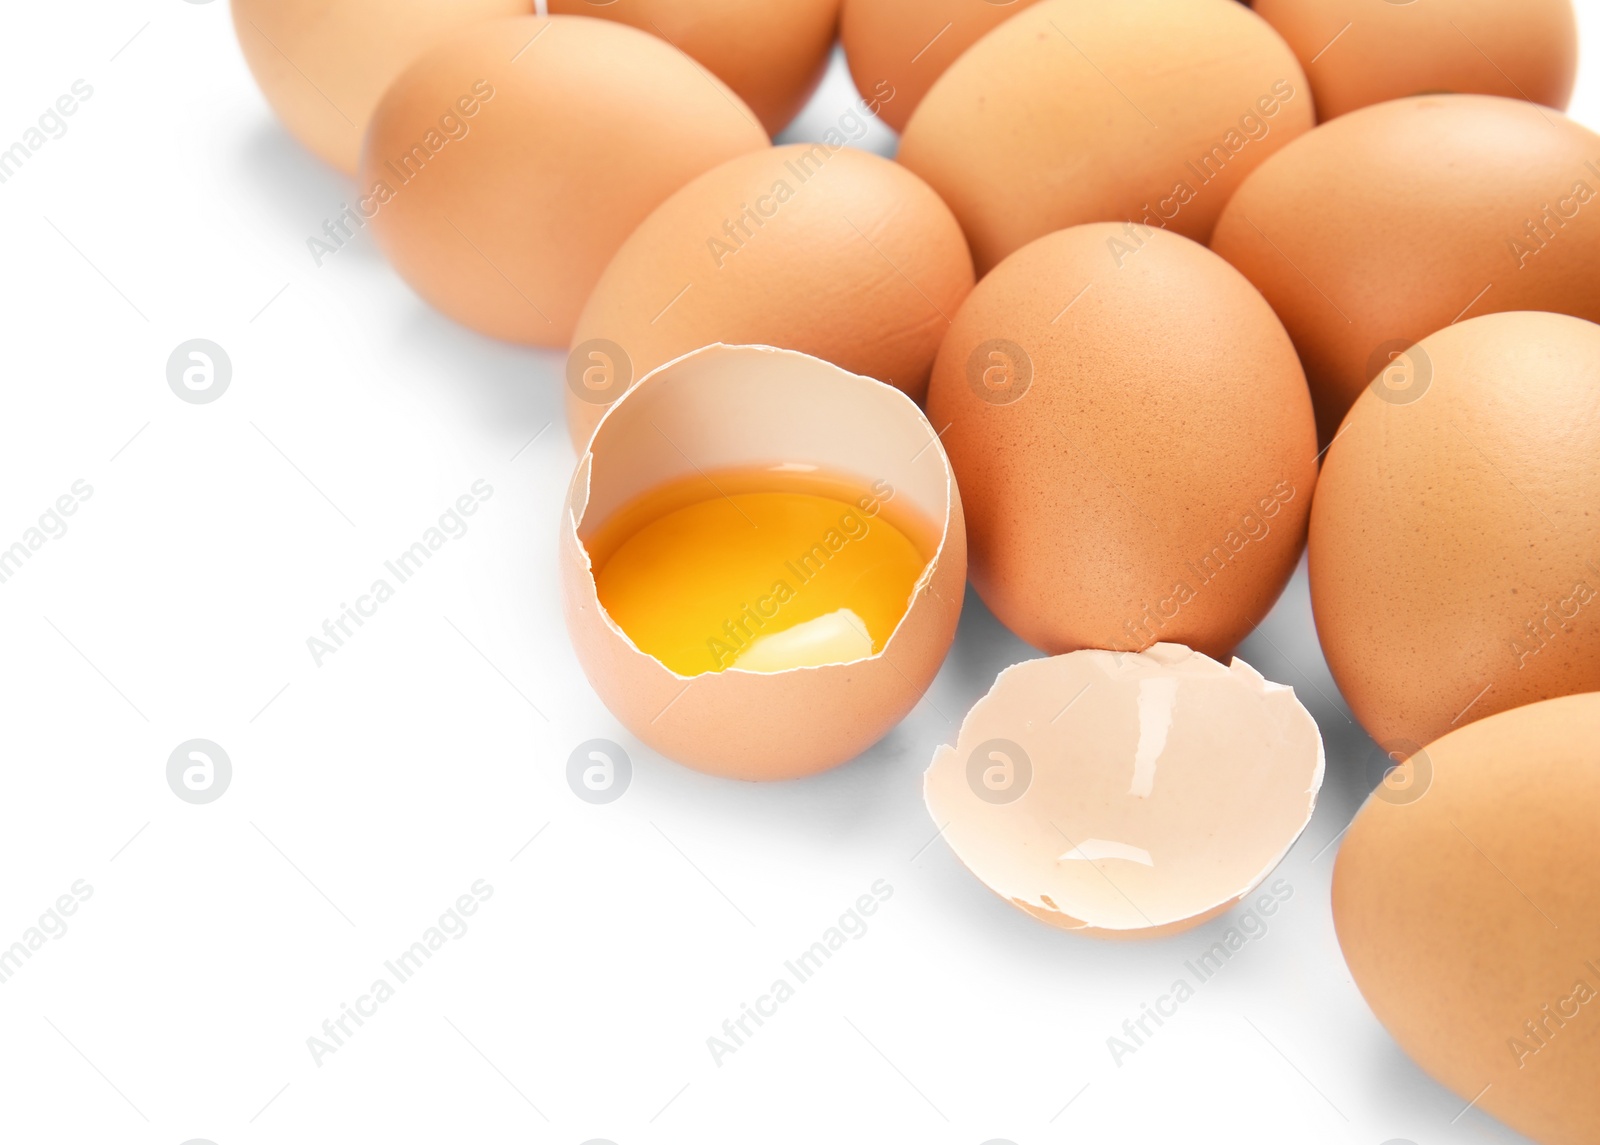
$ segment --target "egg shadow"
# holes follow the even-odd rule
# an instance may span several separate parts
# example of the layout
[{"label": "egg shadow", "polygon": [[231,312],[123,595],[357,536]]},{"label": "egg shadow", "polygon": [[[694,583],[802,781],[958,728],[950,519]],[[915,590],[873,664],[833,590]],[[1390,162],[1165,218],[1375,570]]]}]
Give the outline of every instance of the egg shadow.
[{"label": "egg shadow", "polygon": [[518,345],[478,333],[431,308],[414,294],[393,329],[393,353],[412,363],[422,363],[426,383],[443,400],[467,409],[513,451],[527,445],[542,452],[559,451],[572,461],[564,409],[564,351]]},{"label": "egg shadow", "polygon": [[[235,151],[235,163],[247,176],[245,183],[252,197],[241,206],[256,227],[290,232],[300,239],[321,233],[324,222],[355,201],[357,190],[355,181],[314,155],[272,118],[264,118],[242,133]],[[378,258],[376,248],[369,242],[350,244],[356,257]]]}]

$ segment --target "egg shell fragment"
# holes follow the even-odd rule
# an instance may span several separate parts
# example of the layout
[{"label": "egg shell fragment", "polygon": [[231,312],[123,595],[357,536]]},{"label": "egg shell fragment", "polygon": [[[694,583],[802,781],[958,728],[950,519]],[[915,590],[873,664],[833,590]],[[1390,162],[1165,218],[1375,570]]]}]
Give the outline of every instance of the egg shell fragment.
[{"label": "egg shell fragment", "polygon": [[1292,53],[1270,26],[1244,6],[1219,0],[1119,0],[1115,3],[1045,0],[1018,13],[974,44],[935,82],[904,129],[898,160],[928,182],[949,204],[967,234],[980,276],[1024,244],[1055,230],[1092,221],[1137,222],[1207,242],[1220,211],[1248,173],[1314,124],[1314,113],[1306,79]]},{"label": "egg shell fragment", "polygon": [[1546,107],[1485,95],[1437,95],[1390,101],[1341,116],[1297,140],[1257,169],[1236,192],[1218,222],[1210,245],[1261,290],[1287,329],[1306,369],[1324,446],[1385,357],[1452,323],[1501,310],[1551,310],[1600,322],[1600,135]]},{"label": "egg shell fragment", "polygon": [[1363,727],[1381,744],[1426,744],[1452,729],[1509,708],[1570,693],[1600,690],[1600,326],[1567,315],[1513,311],[1464,320],[1402,351],[1355,403],[1325,458],[1311,517],[1309,564],[1311,595],[1319,638],[1336,683]]},{"label": "egg shell fragment", "polygon": [[699,176],[662,203],[621,246],[590,295],[573,336],[573,353],[586,369],[598,350],[614,365],[597,391],[583,384],[584,369],[574,370],[567,396],[568,429],[579,448],[626,382],[617,370],[636,378],[685,353],[714,342],[773,345],[797,350],[895,386],[919,401],[950,318],[974,285],[971,261],[960,226],[932,190],[901,166],[865,151],[822,144],[797,144],[741,155]]},{"label": "egg shell fragment", "polygon": [[403,278],[432,306],[474,330],[511,341],[556,348],[567,345],[581,307],[611,256],[649,212],[690,179],[738,154],[765,148],[770,142],[751,114],[728,88],[664,41],[626,25],[581,16],[497,20],[478,24],[442,42],[413,63],[389,89],[373,118],[365,143],[359,181],[364,200],[377,204],[371,223],[377,243]]},{"label": "egg shell fragment", "polygon": [[[953,474],[931,425],[902,392],[801,353],[774,348],[717,345],[684,356],[648,375],[608,411],[578,463],[561,523],[560,553],[566,621],[578,659],[601,700],[635,736],[667,757],[710,774],[749,780],[794,778],[820,772],[855,757],[878,740],[914,707],[935,676],[954,638],[965,584],[966,550],[961,504]],[[584,538],[635,497],[669,480],[721,469],[794,463],[888,482],[896,496],[936,530],[937,543],[905,614],[879,654],[852,662],[761,674],[736,668],[685,678],[638,649],[601,607]]]},{"label": "egg shell fragment", "polygon": [[954,746],[940,746],[924,778],[925,803],[952,849],[979,880],[1016,907],[1049,924],[1102,937],[1158,937],[1187,929],[1225,912],[1254,890],[1279,863],[1310,820],[1324,773],[1323,747],[1316,724],[1287,686],[1271,683],[1237,658],[1228,667],[1180,645],[1158,644],[1142,654],[1089,650],[1025,662],[1006,669],[964,720]]},{"label": "egg shell fragment", "polygon": [[1594,1145],[1600,1134],[1600,830],[1600,694],[1588,692],[1511,709],[1451,732],[1411,757],[1412,782],[1398,793],[1382,785],[1356,817],[1340,846],[1332,883],[1332,916],[1349,971],[1376,1016],[1408,1056],[1461,1099],[1543,1145]]}]

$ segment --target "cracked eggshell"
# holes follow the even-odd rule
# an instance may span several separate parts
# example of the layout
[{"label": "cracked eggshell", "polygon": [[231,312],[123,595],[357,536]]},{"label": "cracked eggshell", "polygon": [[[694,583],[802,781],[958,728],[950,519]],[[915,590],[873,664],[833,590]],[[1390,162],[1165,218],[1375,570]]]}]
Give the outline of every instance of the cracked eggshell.
[{"label": "cracked eggshell", "polygon": [[1282,326],[1251,283],[1204,247],[1168,232],[1092,223],[1047,235],[1016,252],[978,284],[956,315],[935,363],[926,404],[960,480],[971,539],[973,585],[996,616],[1022,639],[1051,654],[1086,648],[1143,648],[1158,641],[1179,642],[1222,658],[1265,616],[1288,582],[1303,546],[1316,469],[1315,429],[1303,372]]},{"label": "cracked eggshell", "polygon": [[1478,718],[1561,695],[1600,689],[1600,325],[1562,314],[1513,312],[1486,315],[1444,328],[1398,354],[1353,405],[1325,458],[1311,517],[1308,569],[1318,637],[1335,681],[1359,722],[1378,743],[1402,753]]},{"label": "cracked eggshell", "polygon": [[1009,903],[1051,925],[1104,937],[1157,937],[1188,929],[1231,909],[1265,880],[1310,822],[1324,774],[1323,745],[1316,724],[1288,686],[1271,683],[1237,658],[1227,667],[1182,645],[1162,643],[1140,654],[1085,650],[1007,668],[963,721],[955,745],[939,747],[923,782],[928,810],[956,854],[976,877]]},{"label": "cracked eggshell", "polygon": [[[768,347],[716,345],[693,352],[650,373],[608,411],[579,461],[561,519],[560,554],[566,620],[577,657],[601,700],[636,737],[664,755],[709,774],[751,780],[798,778],[850,760],[881,738],[913,708],[935,676],[954,638],[965,584],[966,548],[961,505],[953,473],[931,425],[912,401],[896,389],[801,353]],[[585,539],[623,505],[664,482],[706,471],[793,463],[888,482],[916,516],[926,520],[937,543],[902,620],[879,653],[853,662],[762,674],[733,668],[686,679],[638,649],[600,606]]]},{"label": "cracked eggshell", "polygon": [[1230,200],[1215,228],[1210,246],[1242,272],[1269,301],[1293,340],[1311,386],[1322,444],[1332,440],[1346,411],[1396,352],[1455,322],[1497,311],[1549,310],[1600,322],[1600,203],[1600,136],[1548,107],[1487,95],[1440,95],[1394,100],[1340,116],[1292,143],[1253,172]]},{"label": "cracked eggshell", "polygon": [[785,0],[781,3],[753,3],[749,0],[549,0],[549,13],[589,16],[626,23],[663,39],[705,66],[745,101],[771,135],[783,129],[803,107],[823,78],[836,27],[840,0]]},{"label": "cracked eggshell", "polygon": [[532,13],[532,0],[231,0],[232,17],[242,52],[259,88],[282,123],[309,150],[348,175],[356,172],[363,132],[384,91],[408,64],[445,36],[477,22]]},{"label": "cracked eggshell", "polygon": [[[900,165],[854,148],[796,144],[738,156],[691,181],[655,210],[617,251],[585,305],[572,340],[575,363],[566,397],[569,431],[579,449],[628,377],[638,377],[686,352],[715,342],[774,345],[812,354],[850,371],[888,382],[920,401],[950,316],[973,288],[973,270],[964,237],[952,213],[927,185]],[[609,357],[617,369],[603,371],[604,389],[589,387],[598,354]]]},{"label": "cracked eggshell", "polygon": [[1574,87],[1577,65],[1577,26],[1572,0],[1430,0],[1426,3],[1374,3],[1369,0],[1254,0],[1253,9],[1285,38],[1308,73],[1319,118],[1324,121],[1371,104],[1426,93],[1478,93],[1530,100],[1564,110]]},{"label": "cracked eggshell", "polygon": [[1219,0],[1045,0],[1021,11],[974,43],[933,85],[906,125],[897,159],[927,181],[949,204],[967,233],[980,276],[1021,245],[1059,229],[1089,222],[1143,220],[1205,243],[1223,206],[1249,172],[1315,123],[1305,74],[1280,36],[1248,8]]},{"label": "cracked eggshell", "polygon": [[1412,756],[1404,766],[1411,774],[1405,787],[1381,786],[1358,814],[1340,846],[1331,890],[1333,921],[1349,971],[1373,1012],[1403,1050],[1440,1084],[1543,1145],[1592,1145],[1600,1139],[1600,909],[1600,693],[1587,693],[1521,706],[1452,731]]},{"label": "cracked eggshell", "polygon": [[704,171],[736,155],[769,147],[769,140],[751,114],[725,85],[663,40],[623,24],[577,16],[527,17],[483,22],[447,38],[412,63],[386,92],[368,128],[358,180],[363,214],[369,212],[375,239],[395,269],[430,305],[474,330],[520,344],[565,347],[581,308],[608,261],[637,225],[670,194]]}]

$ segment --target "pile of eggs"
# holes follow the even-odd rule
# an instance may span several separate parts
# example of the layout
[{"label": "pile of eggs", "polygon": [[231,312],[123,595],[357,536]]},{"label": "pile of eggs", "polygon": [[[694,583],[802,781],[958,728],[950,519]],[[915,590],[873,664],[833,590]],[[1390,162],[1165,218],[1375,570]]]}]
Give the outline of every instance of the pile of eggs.
[{"label": "pile of eggs", "polygon": [[[233,0],[234,23],[250,69],[288,130],[356,181],[355,202],[393,267],[431,306],[483,335],[567,352],[568,426],[579,455],[559,533],[568,621],[577,656],[603,701],[638,738],[683,764],[739,780],[795,779],[853,759],[910,712],[949,652],[968,582],[1007,627],[1047,655],[1004,670],[926,772],[925,801],[956,854],[995,893],[1050,925],[1106,936],[1167,935],[1246,902],[1309,822],[1326,766],[1318,730],[1293,693],[1229,655],[1271,610],[1306,548],[1317,631],[1336,682],[1362,725],[1397,762],[1344,838],[1332,890],[1337,933],[1359,988],[1400,1044],[1439,1081],[1543,1143],[1599,1142],[1600,971],[1600,137],[1562,115],[1576,75],[1576,32],[1568,0],[923,0]],[[867,112],[901,133],[895,161],[851,148],[842,129],[809,144],[771,145],[819,83],[837,38]]]}]

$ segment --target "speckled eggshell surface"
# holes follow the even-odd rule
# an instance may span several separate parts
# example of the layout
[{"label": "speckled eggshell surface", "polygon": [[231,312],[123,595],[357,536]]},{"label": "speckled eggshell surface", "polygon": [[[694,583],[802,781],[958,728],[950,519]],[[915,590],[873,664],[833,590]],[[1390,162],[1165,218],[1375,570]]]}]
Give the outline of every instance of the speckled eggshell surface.
[{"label": "speckled eggshell surface", "polygon": [[1119,0],[1115,3],[1045,0],[1018,13],[974,44],[935,82],[905,128],[898,160],[927,181],[948,202],[967,233],[980,275],[1025,243],[1060,228],[1094,221],[1139,221],[1206,242],[1223,206],[1248,173],[1314,123],[1307,81],[1289,48],[1272,28],[1245,6],[1220,0]]},{"label": "speckled eggshell surface", "polygon": [[1548,108],[1492,96],[1446,95],[1399,100],[1362,109],[1322,125],[1269,160],[1245,181],[1223,212],[1210,245],[1262,290],[1295,341],[1311,384],[1323,443],[1331,439],[1343,415],[1389,354],[1457,320],[1505,310],[1552,310],[1600,321],[1600,137]]},{"label": "speckled eggshell surface", "polygon": [[780,3],[757,3],[750,0],[548,0],[549,13],[588,16],[624,23],[659,37],[702,64],[742,98],[770,134],[780,131],[800,111],[822,78],[837,27],[839,0],[784,0]]},{"label": "speckled eggshell surface", "polygon": [[612,254],[651,210],[690,179],[736,155],[767,147],[770,141],[750,113],[727,87],[666,42],[623,24],[574,16],[526,17],[480,23],[440,43],[413,63],[391,87],[374,115],[363,150],[359,187],[378,244],[403,278],[432,306],[477,331],[514,342],[565,347],[582,306]]},{"label": "speckled eggshell surface", "polygon": [[[801,351],[897,387],[921,402],[929,373],[951,317],[973,287],[973,268],[961,230],[948,209],[924,183],[900,166],[870,153],[822,144],[797,144],[739,156],[695,179],[655,210],[617,252],[588,300],[572,340],[576,365],[566,397],[569,429],[580,448],[619,389],[665,362],[709,343],[764,344]],[[617,368],[597,375],[589,371],[599,352]],[[603,385],[591,388],[583,379],[600,376]]]},{"label": "speckled eggshell surface", "polygon": [[1310,526],[1310,584],[1319,638],[1336,682],[1360,722],[1380,744],[1425,744],[1453,728],[1526,703],[1600,687],[1600,326],[1563,315],[1514,311],[1468,320],[1434,334],[1400,355],[1355,404],[1324,461]]},{"label": "speckled eggshell surface", "polygon": [[1163,231],[1095,223],[1050,234],[1015,253],[979,283],[957,315],[934,366],[927,407],[955,467],[967,512],[972,583],[996,616],[1023,639],[1052,654],[1087,648],[1138,650],[1160,641],[1184,643],[1220,660],[1259,622],[1279,595],[1301,553],[1315,476],[1315,437],[1309,396],[1289,339],[1265,302],[1245,279],[1204,247]]},{"label": "speckled eggshell surface", "polygon": [[1519,707],[1455,731],[1427,747],[1408,795],[1369,799],[1341,844],[1332,883],[1332,913],[1346,962],[1367,1003],[1397,1042],[1424,1070],[1468,1102],[1543,1145],[1593,1145],[1600,1137],[1600,909],[1600,736],[1600,694],[1590,693]]},{"label": "speckled eggshell surface", "polygon": [[1526,99],[1564,110],[1573,88],[1577,66],[1577,29],[1572,0],[1430,0],[1397,4],[1392,0],[1255,0],[1253,8],[1285,38],[1308,73],[1320,121],[1325,121],[1373,103],[1427,93],[1479,93]]}]

